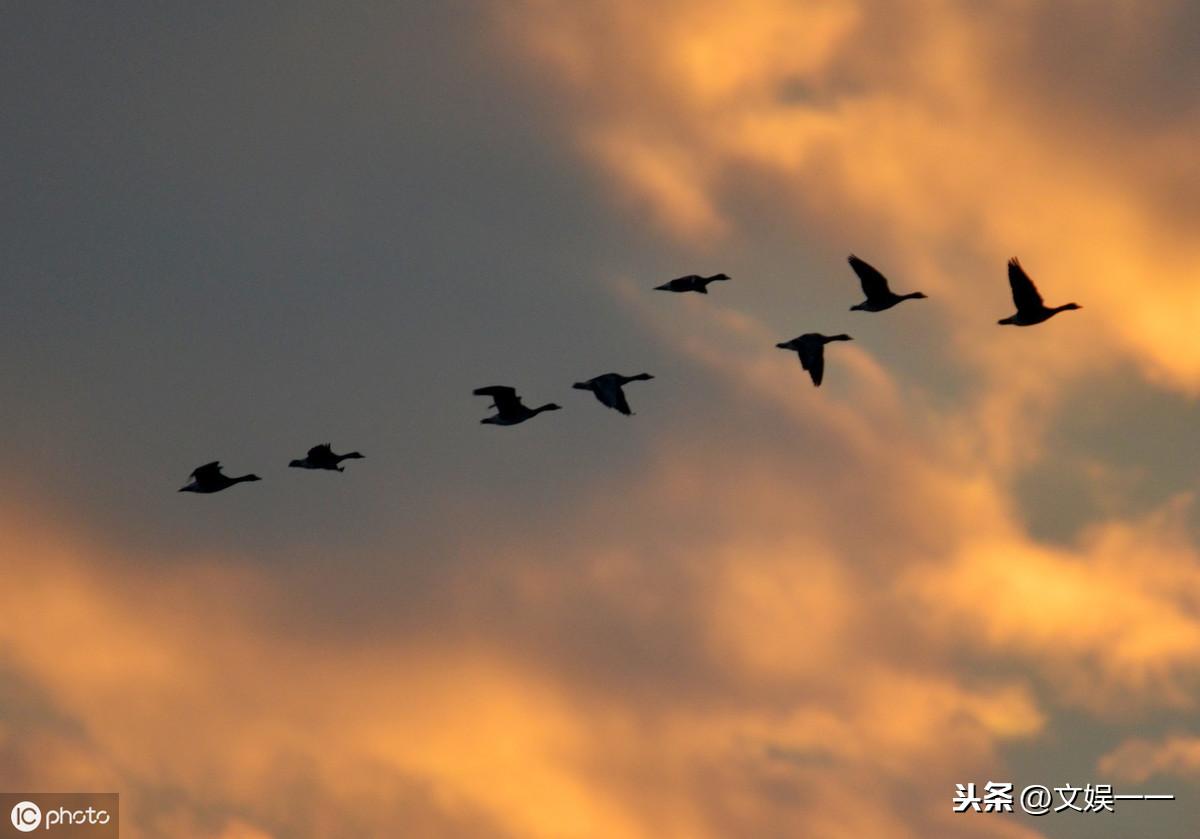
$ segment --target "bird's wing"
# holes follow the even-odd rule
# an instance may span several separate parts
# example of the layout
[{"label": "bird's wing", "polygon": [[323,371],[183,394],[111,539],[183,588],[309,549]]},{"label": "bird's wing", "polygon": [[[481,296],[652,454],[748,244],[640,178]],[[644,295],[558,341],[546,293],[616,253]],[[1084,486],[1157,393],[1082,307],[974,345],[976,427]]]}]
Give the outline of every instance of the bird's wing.
[{"label": "bird's wing", "polygon": [[847,259],[850,265],[859,278],[864,294],[869,298],[886,297],[891,293],[886,278],[870,264],[851,254]]},{"label": "bird's wing", "polygon": [[621,386],[617,380],[607,378],[602,381],[598,382],[594,392],[597,398],[601,403],[626,415],[630,415],[632,412]]},{"label": "bird's wing", "polygon": [[799,348],[798,353],[803,368],[809,372],[815,386],[819,386],[823,380],[824,360],[824,346],[819,344],[806,343]]},{"label": "bird's wing", "polygon": [[501,413],[521,407],[521,402],[514,388],[507,386],[487,386],[473,390],[474,395],[490,396],[494,399],[497,411]]},{"label": "bird's wing", "polygon": [[309,449],[307,455],[308,459],[313,460],[319,460],[323,458],[332,457],[333,455],[330,443],[315,446]]},{"label": "bird's wing", "polygon": [[219,477],[221,473],[220,461],[214,461],[196,468],[190,476],[202,481],[208,479]]},{"label": "bird's wing", "polygon": [[1021,266],[1018,260],[1014,257],[1008,263],[1008,275],[1014,302],[1019,311],[1041,308],[1044,304],[1042,298],[1031,279]]}]

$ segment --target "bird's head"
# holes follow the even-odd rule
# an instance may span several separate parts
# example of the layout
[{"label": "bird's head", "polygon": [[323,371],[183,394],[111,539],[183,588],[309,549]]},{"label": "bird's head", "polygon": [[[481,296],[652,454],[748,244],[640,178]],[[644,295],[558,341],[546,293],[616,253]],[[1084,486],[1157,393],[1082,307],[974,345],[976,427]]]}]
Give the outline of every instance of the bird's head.
[{"label": "bird's head", "polygon": [[541,411],[550,411],[561,410],[563,407],[555,403],[547,403],[546,405],[542,406]]},{"label": "bird's head", "polygon": [[591,389],[588,383],[584,382],[577,382],[572,385],[573,389],[587,390]]},{"label": "bird's head", "polygon": [[789,350],[794,349],[793,342],[791,341],[777,343],[775,346],[780,349]]},{"label": "bird's head", "polygon": [[860,311],[865,310],[865,303],[860,303],[854,305],[850,307],[850,311]]},{"label": "bird's head", "polygon": [[305,461],[300,459],[294,459],[289,462],[288,466],[295,468],[303,468],[305,465]]},{"label": "bird's head", "polygon": [[670,291],[671,287],[669,283],[664,283],[664,284],[654,287],[654,290],[663,290]]},{"label": "bird's head", "polygon": [[726,281],[731,279],[731,277],[724,273],[718,273],[709,278],[712,280],[719,281]]},{"label": "bird's head", "polygon": [[1073,302],[1061,306],[1062,310],[1077,310],[1082,309],[1082,306]]},{"label": "bird's head", "polygon": [[925,293],[917,291],[919,292],[914,292],[908,295],[911,299],[927,299],[927,295]]},{"label": "bird's head", "polygon": [[250,474],[245,476],[243,480],[248,481],[258,481],[263,480],[255,474]]}]

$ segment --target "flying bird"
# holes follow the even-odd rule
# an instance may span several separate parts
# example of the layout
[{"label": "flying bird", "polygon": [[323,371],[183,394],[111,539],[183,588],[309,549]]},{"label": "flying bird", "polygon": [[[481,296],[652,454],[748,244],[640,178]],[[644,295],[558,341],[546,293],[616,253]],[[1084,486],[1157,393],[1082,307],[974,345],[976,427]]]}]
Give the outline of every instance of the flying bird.
[{"label": "flying bird", "polygon": [[851,336],[844,334],[828,336],[817,333],[807,333],[789,341],[775,344],[779,348],[796,352],[798,356],[803,369],[809,372],[815,386],[820,386],[823,380],[824,364],[824,350],[825,344],[835,341],[848,341],[853,340]]},{"label": "flying bird", "polygon": [[630,382],[650,380],[654,378],[651,374],[645,373],[630,376],[626,376],[616,373],[606,373],[582,382],[575,383],[572,388],[591,391],[602,404],[627,416],[633,413],[630,408],[622,388]]},{"label": "flying bird", "polygon": [[871,265],[854,255],[850,255],[847,260],[859,278],[866,300],[851,307],[851,311],[881,312],[909,299],[925,299],[926,295],[920,291],[906,294],[897,294],[890,290],[886,277]]},{"label": "flying bird", "polygon": [[1024,270],[1015,256],[1008,263],[1008,276],[1014,303],[1017,309],[1017,313],[997,322],[1002,325],[1032,326],[1041,323],[1058,313],[1064,311],[1081,309],[1082,307],[1073,302],[1054,307],[1047,307],[1032,280]]},{"label": "flying bird", "polygon": [[220,461],[214,461],[196,468],[190,475],[192,482],[177,491],[184,492],[207,493],[218,492],[239,483],[262,480],[256,475],[250,474],[238,477],[231,477],[224,475],[221,471]]},{"label": "flying bird", "polygon": [[478,388],[473,391],[474,395],[491,396],[494,401],[492,406],[497,412],[493,415],[482,419],[480,423],[507,426],[519,424],[545,411],[561,410],[561,406],[553,403],[548,403],[532,409],[524,405],[513,387],[496,385]]},{"label": "flying bird", "polygon": [[693,274],[675,278],[664,284],[656,287],[654,289],[680,293],[692,291],[707,295],[707,285],[715,281],[727,281],[731,279],[727,274],[720,273],[705,277]]},{"label": "flying bird", "polygon": [[305,458],[290,460],[289,467],[319,470],[327,470],[345,472],[344,467],[340,466],[341,462],[348,459],[363,459],[363,455],[356,451],[345,454],[335,454],[331,448],[331,444],[327,443],[315,446],[309,449]]}]

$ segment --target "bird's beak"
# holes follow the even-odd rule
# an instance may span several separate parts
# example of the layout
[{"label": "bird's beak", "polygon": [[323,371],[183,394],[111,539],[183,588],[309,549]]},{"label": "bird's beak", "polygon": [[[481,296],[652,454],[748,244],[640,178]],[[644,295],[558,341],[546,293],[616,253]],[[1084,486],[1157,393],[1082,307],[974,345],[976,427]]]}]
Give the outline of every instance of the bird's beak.
[{"label": "bird's beak", "polygon": [[775,345],[777,348],[786,349],[790,349],[790,347],[785,343],[778,343]]}]

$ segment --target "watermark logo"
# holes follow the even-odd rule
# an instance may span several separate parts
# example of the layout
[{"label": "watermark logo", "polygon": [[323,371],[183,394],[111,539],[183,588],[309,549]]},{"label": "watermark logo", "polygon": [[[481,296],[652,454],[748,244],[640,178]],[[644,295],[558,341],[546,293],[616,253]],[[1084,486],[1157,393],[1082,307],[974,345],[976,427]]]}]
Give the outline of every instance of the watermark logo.
[{"label": "watermark logo", "polygon": [[[1175,799],[1174,794],[1117,794],[1110,783],[1089,783],[1079,786],[1069,783],[1053,788],[1039,784],[1027,785],[1015,800],[1023,812],[1034,817],[1072,811],[1080,813],[1114,813],[1118,801],[1170,801]],[[987,781],[980,795],[975,782],[957,784],[953,802],[953,813],[1014,812],[1014,783]],[[1061,803],[1055,806],[1056,797]]]},{"label": "watermark logo", "polygon": [[26,800],[19,802],[12,807],[11,814],[11,821],[14,828],[23,833],[31,832],[41,825],[42,817],[41,809],[34,803]]},{"label": "watermark logo", "polygon": [[[0,838],[23,836],[39,837],[45,836],[49,839],[118,839],[119,796],[115,793],[0,793]],[[9,812],[8,824],[3,819],[3,812]]]}]

